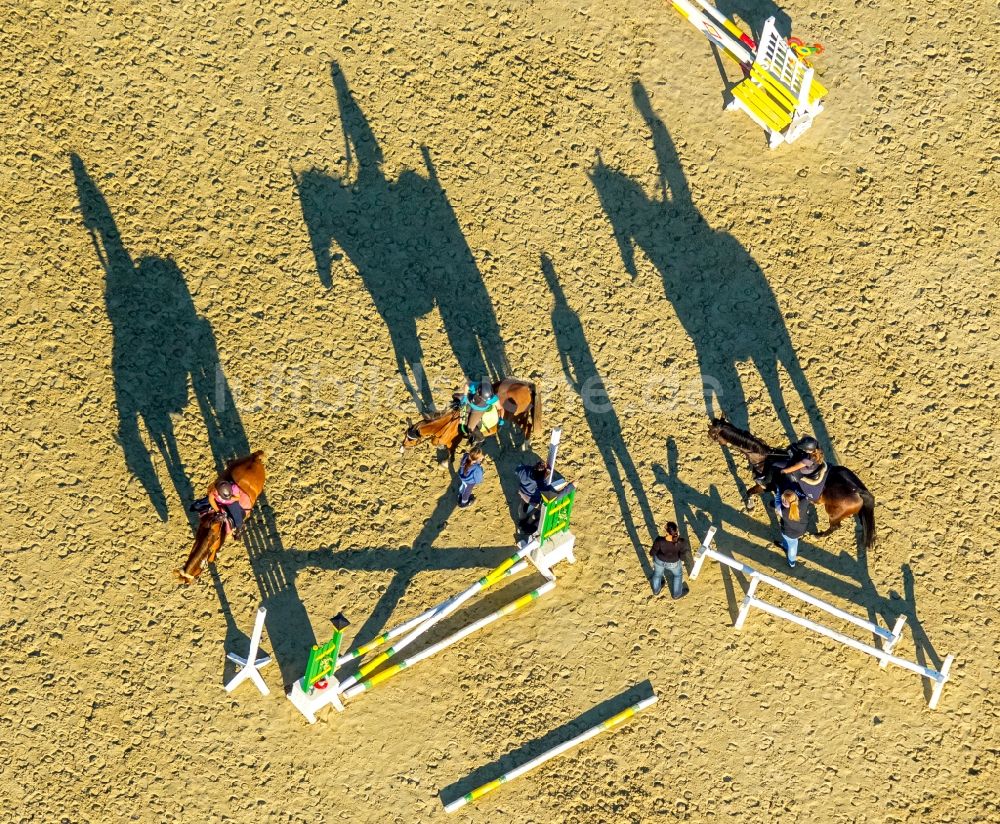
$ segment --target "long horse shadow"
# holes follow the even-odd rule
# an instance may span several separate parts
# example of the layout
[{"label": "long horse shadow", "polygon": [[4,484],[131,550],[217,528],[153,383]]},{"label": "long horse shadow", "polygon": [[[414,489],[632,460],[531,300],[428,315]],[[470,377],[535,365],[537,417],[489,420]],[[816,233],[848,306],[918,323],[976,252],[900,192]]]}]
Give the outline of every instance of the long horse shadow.
[{"label": "long horse shadow", "polygon": [[[214,340],[208,323],[197,312],[180,269],[171,258],[147,257],[135,262],[126,249],[107,202],[77,154],[70,155],[84,225],[88,230],[97,256],[105,272],[105,305],[113,330],[112,370],[119,421],[117,436],[129,471],[141,483],[162,522],[168,519],[167,493],[153,460],[153,453],[160,457],[165,473],[181,503],[192,499],[192,488],[178,449],[171,416],[183,412],[188,403],[189,380],[200,371],[198,363],[202,357],[216,363]],[[140,424],[145,428],[150,444],[144,442]]]},{"label": "long horse shadow", "polygon": [[605,164],[600,154],[590,176],[610,222],[627,272],[634,278],[640,276],[635,253],[640,249],[661,275],[665,293],[697,351],[706,410],[710,418],[714,416],[713,399],[734,422],[749,429],[747,400],[736,364],[750,360],[760,374],[783,428],[790,439],[796,435],[781,387],[780,370],[785,370],[806,412],[813,432],[829,456],[834,455],[825,425],[804,372],[793,347],[781,311],[767,279],[748,251],[729,233],[711,228],[694,204],[673,142],[665,125],[655,114],[644,86],[638,80],[631,86],[634,103],[650,130],[658,165],[658,192],[649,197],[640,182]]},{"label": "long horse shadow", "polygon": [[568,304],[549,255],[541,254],[541,268],[553,300],[551,320],[562,369],[568,384],[580,396],[585,417],[613,485],[624,522],[640,565],[647,577],[651,576],[652,568],[637,529],[626,494],[626,480],[638,502],[650,541],[657,536],[655,521],[637,469],[626,445],[620,422],[598,369],[578,315]]},{"label": "long horse shadow", "polygon": [[[203,490],[194,490],[179,452],[170,416],[186,412],[190,386],[211,446],[215,474],[221,473],[230,460],[251,453],[246,431],[221,365],[211,324],[198,313],[181,270],[170,258],[146,257],[135,263],[124,244],[108,203],[77,154],[71,155],[71,165],[78,192],[83,220],[105,273],[105,302],[114,333],[112,362],[119,419],[118,437],[129,469],[145,489],[161,520],[168,519],[168,500],[152,459],[151,450],[160,456],[183,509]],[[292,637],[296,643],[313,643],[310,623],[295,591],[294,580],[285,576],[279,560],[284,549],[266,496],[263,492],[247,525],[246,545],[264,605],[268,607],[267,630],[275,649],[275,656],[287,680],[297,662],[287,652],[283,638]],[[227,625],[226,645],[230,647],[246,638],[233,616],[218,567],[208,569]],[[232,555],[232,543],[220,552],[220,564]],[[143,442],[139,423],[144,426],[153,445],[149,447]],[[188,513],[189,524],[194,528],[195,518]]]},{"label": "long horse shadow", "polygon": [[[458,366],[465,378],[498,380],[510,374],[505,347],[491,298],[427,147],[422,145],[423,170],[405,170],[393,181],[383,170],[383,151],[340,66],[333,61],[330,70],[345,144],[346,168],[343,174],[312,168],[293,173],[320,280],[327,289],[334,289],[335,268],[340,272],[345,255],[361,279],[389,332],[400,377],[419,411],[434,411],[435,405],[423,363],[424,355],[416,322],[437,309]],[[519,438],[505,426],[487,446],[512,513],[516,508],[517,486],[512,470],[518,459]],[[391,585],[364,629],[376,635],[377,616],[387,614],[409,581],[403,575]],[[444,492],[427,524],[443,523],[455,505],[453,488]],[[431,544],[438,533],[425,525],[413,545]]]},{"label": "long horse shadow", "polygon": [[423,353],[416,322],[437,307],[446,333],[464,376],[477,379],[486,375],[496,379],[509,374],[504,346],[489,294],[426,146],[421,148],[424,165],[423,174],[408,169],[392,181],[384,174],[382,150],[336,61],[330,67],[344,136],[347,167],[344,175],[313,168],[293,173],[321,284],[334,289],[334,265],[346,255],[361,278],[390,334],[399,374],[419,410],[435,409],[423,364]]}]

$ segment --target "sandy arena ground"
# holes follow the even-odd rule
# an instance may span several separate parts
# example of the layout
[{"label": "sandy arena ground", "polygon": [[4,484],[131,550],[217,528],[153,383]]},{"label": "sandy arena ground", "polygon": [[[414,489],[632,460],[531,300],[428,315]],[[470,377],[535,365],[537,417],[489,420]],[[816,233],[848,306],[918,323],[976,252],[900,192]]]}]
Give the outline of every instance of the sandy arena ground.
[{"label": "sandy arena ground", "polygon": [[[622,708],[648,678],[661,701],[641,717],[467,808],[453,820],[496,822],[890,822],[999,821],[998,796],[997,354],[997,6],[955,2],[721,3],[756,27],[774,12],[802,39],[826,46],[817,64],[830,91],[827,110],[799,143],[771,152],[746,116],[721,110],[725,85],[706,41],[661,0],[494,2],[109,2],[31,0],[9,5],[0,26],[5,224],[2,234],[3,341],[0,819],[5,822],[430,822],[447,820],[440,803]],[[546,427],[564,427],[560,467],[580,488],[574,521],[580,563],[562,567],[554,593],[308,727],[280,690],[302,673],[310,644],[329,639],[339,609],[353,620],[347,638],[366,640],[465,587],[511,552],[514,448],[495,452],[473,511],[455,510],[451,482],[427,446],[400,459],[396,446],[418,410],[399,373],[425,368],[440,407],[465,373],[488,369],[535,379],[545,394]],[[860,559],[854,529],[804,541],[800,568],[785,567],[768,514],[741,510],[745,467],[707,439],[701,375],[720,393],[712,402],[771,442],[814,431],[877,495],[878,547]],[[882,625],[909,618],[899,654],[935,667],[957,656],[937,712],[919,678],[758,612],[738,634],[731,625],[745,582],[709,563],[685,600],[651,599],[646,572],[650,531],[674,518],[694,541],[715,523],[721,549]],[[226,545],[216,567],[188,589],[174,583],[193,534],[186,504],[211,481],[219,463],[251,447],[268,451],[268,486],[246,544]],[[268,604],[269,699],[246,684],[227,696],[225,652],[245,650],[255,608]],[[448,625],[452,628],[536,586],[538,578],[513,579]]]}]

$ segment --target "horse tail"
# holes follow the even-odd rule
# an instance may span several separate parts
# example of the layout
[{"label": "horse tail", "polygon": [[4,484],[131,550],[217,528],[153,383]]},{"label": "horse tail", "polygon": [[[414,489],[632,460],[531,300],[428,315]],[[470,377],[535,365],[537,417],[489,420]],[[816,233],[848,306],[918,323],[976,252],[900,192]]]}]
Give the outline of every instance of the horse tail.
[{"label": "horse tail", "polygon": [[542,398],[540,388],[534,383],[530,383],[532,402],[532,434],[542,431],[543,423],[543,419]]},{"label": "horse tail", "polygon": [[875,545],[877,537],[874,514],[875,502],[875,497],[853,471],[840,465],[839,470],[844,480],[858,493],[862,500],[862,507],[858,516],[861,522],[863,531],[863,545],[866,550],[872,549]]},{"label": "horse tail", "polygon": [[862,525],[864,546],[866,550],[872,549],[876,542],[876,529],[874,516],[875,498],[868,490],[858,490],[863,500],[863,505],[859,515]]}]

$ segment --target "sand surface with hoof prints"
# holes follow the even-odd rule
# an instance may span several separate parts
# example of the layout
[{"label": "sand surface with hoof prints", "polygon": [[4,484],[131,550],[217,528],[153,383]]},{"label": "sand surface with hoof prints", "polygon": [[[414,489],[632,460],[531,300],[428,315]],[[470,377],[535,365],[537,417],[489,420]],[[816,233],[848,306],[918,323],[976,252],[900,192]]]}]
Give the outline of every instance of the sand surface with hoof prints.
[{"label": "sand surface with hoof prints", "polygon": [[[389,0],[306,2],[26,0],[9,6],[0,25],[0,154],[6,219],[0,233],[2,399],[0,499],[0,822],[656,822],[982,822],[998,820],[998,363],[997,10],[955,2],[721,2],[757,32],[766,16],[826,50],[815,62],[829,93],[826,110],[798,142],[771,152],[747,116],[722,110],[726,85],[707,41],[661,0],[406,3]],[[482,370],[534,380],[544,397],[545,424],[532,446],[543,454],[553,425],[564,430],[558,468],[576,483],[577,565],[561,565],[554,592],[308,726],[281,691],[303,673],[310,645],[330,639],[339,610],[351,620],[346,642],[365,641],[465,588],[511,553],[519,442],[507,434],[490,452],[473,508],[457,509],[452,478],[427,445],[398,454],[406,426]],[[703,384],[730,418],[775,445],[811,432],[876,495],[877,547],[860,555],[855,525],[803,541],[798,568],[787,569],[768,510],[743,511],[747,464],[709,440]],[[759,612],[731,628],[746,582],[710,561],[683,600],[651,599],[647,573],[650,535],[675,519],[694,543],[714,524],[720,550],[883,626],[908,617],[898,654],[935,668],[957,656],[937,711],[927,709],[929,686],[913,675]],[[265,449],[268,480],[244,543],[228,543],[194,586],[178,587],[174,574],[192,545],[191,499],[202,494],[224,460]],[[448,817],[441,804],[620,710],[647,678],[661,700],[635,720]],[[226,695],[226,652],[244,653],[259,603],[268,605],[266,699],[248,683]],[[541,578],[524,573],[469,604],[429,642],[538,586]],[[823,615],[765,587],[757,594],[818,621]],[[425,373],[432,389],[410,391],[400,374]],[[827,617],[826,623],[870,643],[871,636]]]}]

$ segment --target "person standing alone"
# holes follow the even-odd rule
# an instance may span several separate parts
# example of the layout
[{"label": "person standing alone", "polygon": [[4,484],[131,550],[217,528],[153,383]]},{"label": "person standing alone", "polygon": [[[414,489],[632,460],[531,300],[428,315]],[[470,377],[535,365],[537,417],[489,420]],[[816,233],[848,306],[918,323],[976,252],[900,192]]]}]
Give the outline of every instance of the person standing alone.
[{"label": "person standing alone", "polygon": [[484,473],[482,463],[484,455],[481,449],[476,447],[463,454],[458,474],[459,486],[458,495],[459,499],[458,506],[465,509],[476,500],[472,490],[483,481]]},{"label": "person standing alone", "polygon": [[676,523],[668,522],[666,526],[667,537],[658,536],[653,543],[651,550],[654,570],[651,583],[654,595],[658,595],[662,589],[665,575],[669,574],[671,597],[676,600],[687,594],[690,589],[683,582],[683,567],[682,556],[689,551],[688,542],[680,536]]}]

